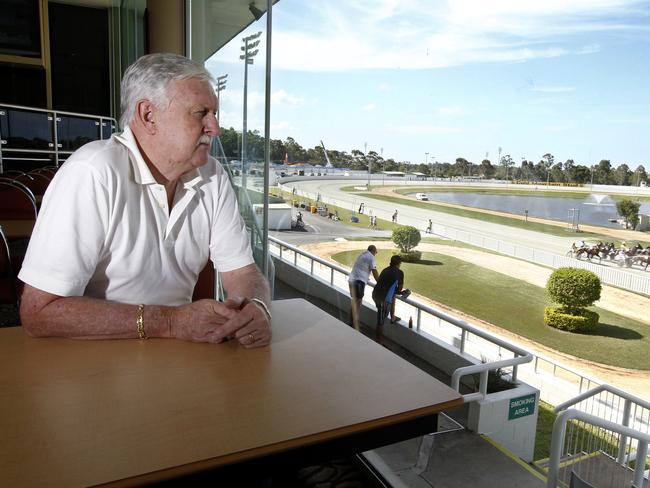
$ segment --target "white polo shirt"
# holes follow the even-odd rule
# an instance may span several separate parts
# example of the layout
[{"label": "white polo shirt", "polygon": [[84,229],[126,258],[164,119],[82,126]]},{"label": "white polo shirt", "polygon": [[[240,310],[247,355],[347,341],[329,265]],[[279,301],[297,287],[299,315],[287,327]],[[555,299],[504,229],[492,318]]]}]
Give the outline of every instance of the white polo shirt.
[{"label": "white polo shirt", "polygon": [[19,277],[23,281],[38,289],[60,296],[86,296],[133,304],[181,305],[190,302],[198,275],[210,257],[218,271],[231,271],[253,263],[247,230],[239,213],[233,189],[225,172],[218,162],[212,158],[202,167],[184,175],[178,183],[171,213],[169,212],[165,187],[156,182],[139,151],[133,134],[128,127],[122,134],[114,135],[108,140],[89,143],[74,153],[59,170],[46,192]]},{"label": "white polo shirt", "polygon": [[361,281],[367,284],[371,271],[376,268],[376,261],[374,255],[370,251],[366,250],[357,257],[349,276],[349,283],[353,283],[356,281]]}]

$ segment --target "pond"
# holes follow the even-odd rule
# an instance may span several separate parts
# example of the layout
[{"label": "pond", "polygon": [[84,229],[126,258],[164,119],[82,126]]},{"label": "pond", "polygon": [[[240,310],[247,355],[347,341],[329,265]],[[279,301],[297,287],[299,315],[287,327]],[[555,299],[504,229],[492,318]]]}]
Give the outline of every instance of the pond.
[{"label": "pond", "polygon": [[[522,215],[528,210],[528,216],[567,222],[571,222],[574,213],[579,223],[608,227],[621,227],[615,221],[620,218],[617,212],[615,201],[607,195],[593,194],[586,197],[572,198],[540,196],[492,194],[464,192],[455,192],[427,192],[428,200],[456,204],[471,207]],[[641,214],[650,214],[650,202],[643,201],[639,210]]]}]

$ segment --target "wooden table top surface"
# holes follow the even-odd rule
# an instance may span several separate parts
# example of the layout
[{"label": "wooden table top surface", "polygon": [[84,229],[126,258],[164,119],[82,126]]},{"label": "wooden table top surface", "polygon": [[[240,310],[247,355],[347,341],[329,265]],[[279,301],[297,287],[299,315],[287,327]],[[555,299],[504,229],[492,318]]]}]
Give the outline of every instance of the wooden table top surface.
[{"label": "wooden table top surface", "polygon": [[21,327],[0,329],[0,476],[6,486],[44,485],[63,486],[141,483],[251,459],[285,449],[294,448],[412,419],[462,404],[462,399],[458,393],[304,300],[292,299],[272,303],[274,337],[270,347],[248,350],[233,342],[215,345],[161,339],[88,341],[54,338],[42,339],[28,338]]}]

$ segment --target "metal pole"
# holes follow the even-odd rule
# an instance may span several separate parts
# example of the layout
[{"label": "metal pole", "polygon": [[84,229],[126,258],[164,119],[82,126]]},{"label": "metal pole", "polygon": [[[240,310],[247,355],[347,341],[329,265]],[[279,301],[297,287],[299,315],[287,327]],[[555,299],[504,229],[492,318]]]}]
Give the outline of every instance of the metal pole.
[{"label": "metal pole", "polygon": [[[265,91],[265,151],[264,174],[264,196],[263,219],[263,240],[262,244],[263,252],[263,273],[269,280],[268,251],[268,233],[269,197],[270,161],[270,111],[271,89],[271,51],[272,29],[272,0],[267,0],[266,45],[266,68]],[[312,266],[312,275],[313,273],[313,264]]]},{"label": "metal pole", "polygon": [[243,123],[241,152],[240,154],[242,166],[242,172],[241,185],[244,192],[246,191],[247,180],[246,173],[246,166],[245,168],[247,154],[246,147],[247,117],[247,86],[248,58],[249,53],[248,48],[248,40],[246,37],[245,42],[245,52],[244,63],[245,67],[244,78]]}]

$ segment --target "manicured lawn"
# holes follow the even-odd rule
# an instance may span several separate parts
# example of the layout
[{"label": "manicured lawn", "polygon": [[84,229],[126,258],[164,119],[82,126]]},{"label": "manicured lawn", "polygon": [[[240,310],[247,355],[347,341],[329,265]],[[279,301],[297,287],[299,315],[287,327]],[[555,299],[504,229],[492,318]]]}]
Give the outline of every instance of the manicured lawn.
[{"label": "manicured lawn", "polygon": [[[406,286],[418,293],[431,299],[561,352],[604,364],[635,369],[650,370],[650,326],[595,307],[591,308],[600,314],[600,324],[594,334],[590,335],[568,333],[547,327],[543,322],[544,306],[552,305],[544,289],[507,276],[443,254],[424,252],[420,263],[402,263]],[[360,250],[338,253],[333,258],[350,267]],[[377,256],[378,267],[382,269],[387,265],[392,252],[388,250],[380,250]]]}]

